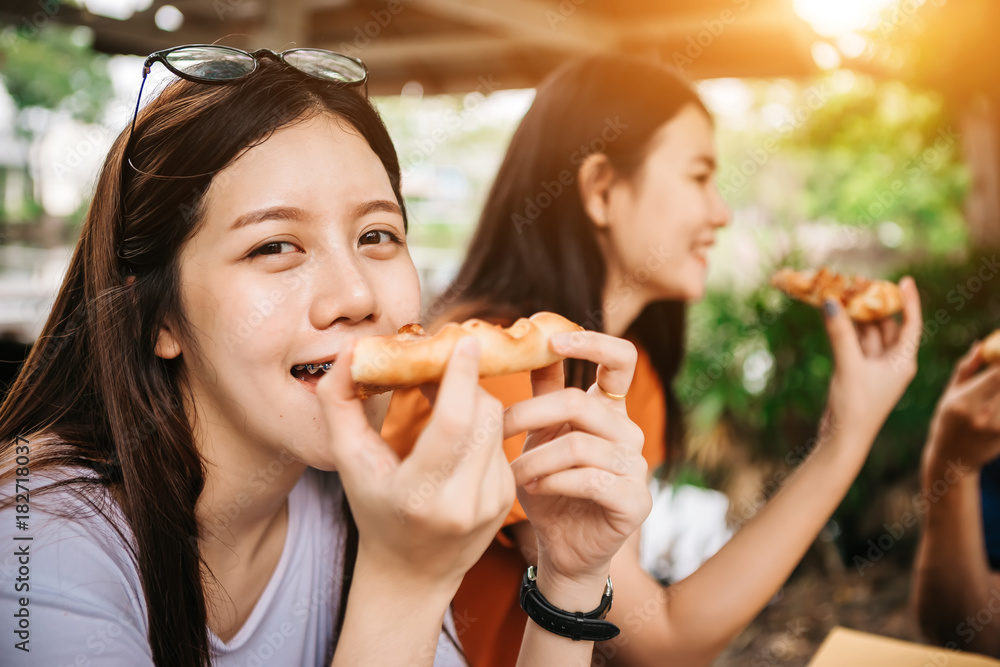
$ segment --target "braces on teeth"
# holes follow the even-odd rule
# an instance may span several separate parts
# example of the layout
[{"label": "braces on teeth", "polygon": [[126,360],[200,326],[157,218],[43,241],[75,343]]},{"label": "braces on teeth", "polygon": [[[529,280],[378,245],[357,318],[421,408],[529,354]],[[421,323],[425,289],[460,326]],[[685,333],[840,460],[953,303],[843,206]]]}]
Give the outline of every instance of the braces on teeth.
[{"label": "braces on teeth", "polygon": [[332,366],[330,362],[318,365],[309,364],[305,365],[298,365],[294,366],[294,370],[300,371],[301,370],[307,370],[310,374],[314,374],[320,370],[329,371]]}]

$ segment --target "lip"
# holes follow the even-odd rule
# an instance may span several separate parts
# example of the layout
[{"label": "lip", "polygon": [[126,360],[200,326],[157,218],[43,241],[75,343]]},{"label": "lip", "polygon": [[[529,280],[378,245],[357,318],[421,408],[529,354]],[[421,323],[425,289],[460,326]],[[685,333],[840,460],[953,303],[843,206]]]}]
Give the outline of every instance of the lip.
[{"label": "lip", "polygon": [[707,266],[708,262],[708,254],[714,245],[713,241],[708,243],[704,243],[696,244],[692,249],[692,257]]}]

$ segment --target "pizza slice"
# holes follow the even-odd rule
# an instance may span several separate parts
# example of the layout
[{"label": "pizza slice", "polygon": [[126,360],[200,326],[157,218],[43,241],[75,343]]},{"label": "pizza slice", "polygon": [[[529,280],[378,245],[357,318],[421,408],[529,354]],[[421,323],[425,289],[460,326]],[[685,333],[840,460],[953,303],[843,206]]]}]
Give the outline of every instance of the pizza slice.
[{"label": "pizza slice", "polygon": [[479,340],[481,348],[480,377],[492,377],[542,368],[564,359],[550,350],[549,340],[555,333],[584,331],[582,327],[555,313],[542,311],[527,318],[520,318],[506,329],[479,319],[471,319],[461,323],[448,323],[433,335],[427,335],[419,324],[407,324],[393,335],[364,338],[355,343],[351,371],[359,397],[363,398],[395,389],[440,381],[455,346],[461,338],[472,335]]},{"label": "pizza slice", "polygon": [[902,310],[903,306],[902,295],[898,286],[888,281],[871,279],[859,276],[849,276],[831,271],[826,266],[816,270],[797,271],[789,268],[780,269],[771,277],[771,284],[791,297],[820,308],[826,299],[831,299],[841,304],[853,320],[863,322],[873,322],[890,316]]}]

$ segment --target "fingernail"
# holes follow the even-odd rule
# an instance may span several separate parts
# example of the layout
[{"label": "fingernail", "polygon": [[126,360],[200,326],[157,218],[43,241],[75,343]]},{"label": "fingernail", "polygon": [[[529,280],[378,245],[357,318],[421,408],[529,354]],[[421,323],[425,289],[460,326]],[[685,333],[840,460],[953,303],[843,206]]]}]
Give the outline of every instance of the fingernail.
[{"label": "fingernail", "polygon": [[537,488],[538,482],[537,480],[532,480],[524,485],[524,489],[530,493],[533,492]]},{"label": "fingernail", "polygon": [[839,308],[838,304],[831,299],[826,299],[823,305],[823,309],[826,317],[831,318],[837,315]]},{"label": "fingernail", "polygon": [[456,350],[459,354],[470,357],[476,356],[478,354],[479,348],[478,340],[472,336],[466,336],[461,339],[456,346]]}]

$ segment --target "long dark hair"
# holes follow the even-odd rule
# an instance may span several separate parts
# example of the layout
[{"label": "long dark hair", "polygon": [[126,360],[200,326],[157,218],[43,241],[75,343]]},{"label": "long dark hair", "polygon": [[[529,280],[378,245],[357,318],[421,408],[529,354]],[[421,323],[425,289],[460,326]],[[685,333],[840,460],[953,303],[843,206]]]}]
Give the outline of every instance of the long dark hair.
[{"label": "long dark hair", "polygon": [[[455,320],[473,316],[505,320],[543,310],[555,311],[591,330],[604,331],[603,298],[608,272],[595,227],[585,211],[576,180],[580,163],[591,153],[604,153],[619,177],[634,178],[644,163],[654,133],[689,103],[708,113],[688,83],[661,65],[632,58],[613,56],[596,56],[571,61],[555,71],[539,86],[533,103],[516,130],[486,201],[465,260],[451,286],[429,312]],[[648,305],[626,332],[647,350],[665,391],[668,430],[665,445],[668,462],[679,455],[683,438],[682,412],[672,385],[684,355],[685,305],[678,301],[660,301]],[[582,388],[592,384],[595,373],[593,364],[572,361],[567,364],[567,382]]]},{"label": "long dark hair", "polygon": [[[32,475],[50,468],[84,468],[87,473],[46,488],[70,485],[84,497],[101,497],[89,490],[107,489],[120,508],[133,537],[135,558],[148,610],[149,639],[154,663],[163,666],[210,664],[205,595],[201,579],[195,504],[204,485],[203,465],[182,405],[181,359],[165,360],[153,354],[159,330],[168,320],[187,341],[193,340],[179,301],[178,256],[184,244],[199,229],[204,195],[214,175],[277,129],[316,114],[331,114],[357,130],[382,162],[401,209],[400,170],[394,147],[376,110],[357,93],[314,79],[273,61],[265,60],[251,76],[222,86],[176,80],[140,112],[130,144],[131,166],[122,167],[127,131],[117,138],[103,166],[89,211],[67,273],[45,327],[0,409],[0,482],[9,480],[15,467],[15,437],[30,441]],[[354,557],[348,553],[345,574],[350,577]],[[93,506],[105,517],[107,507]]]}]

